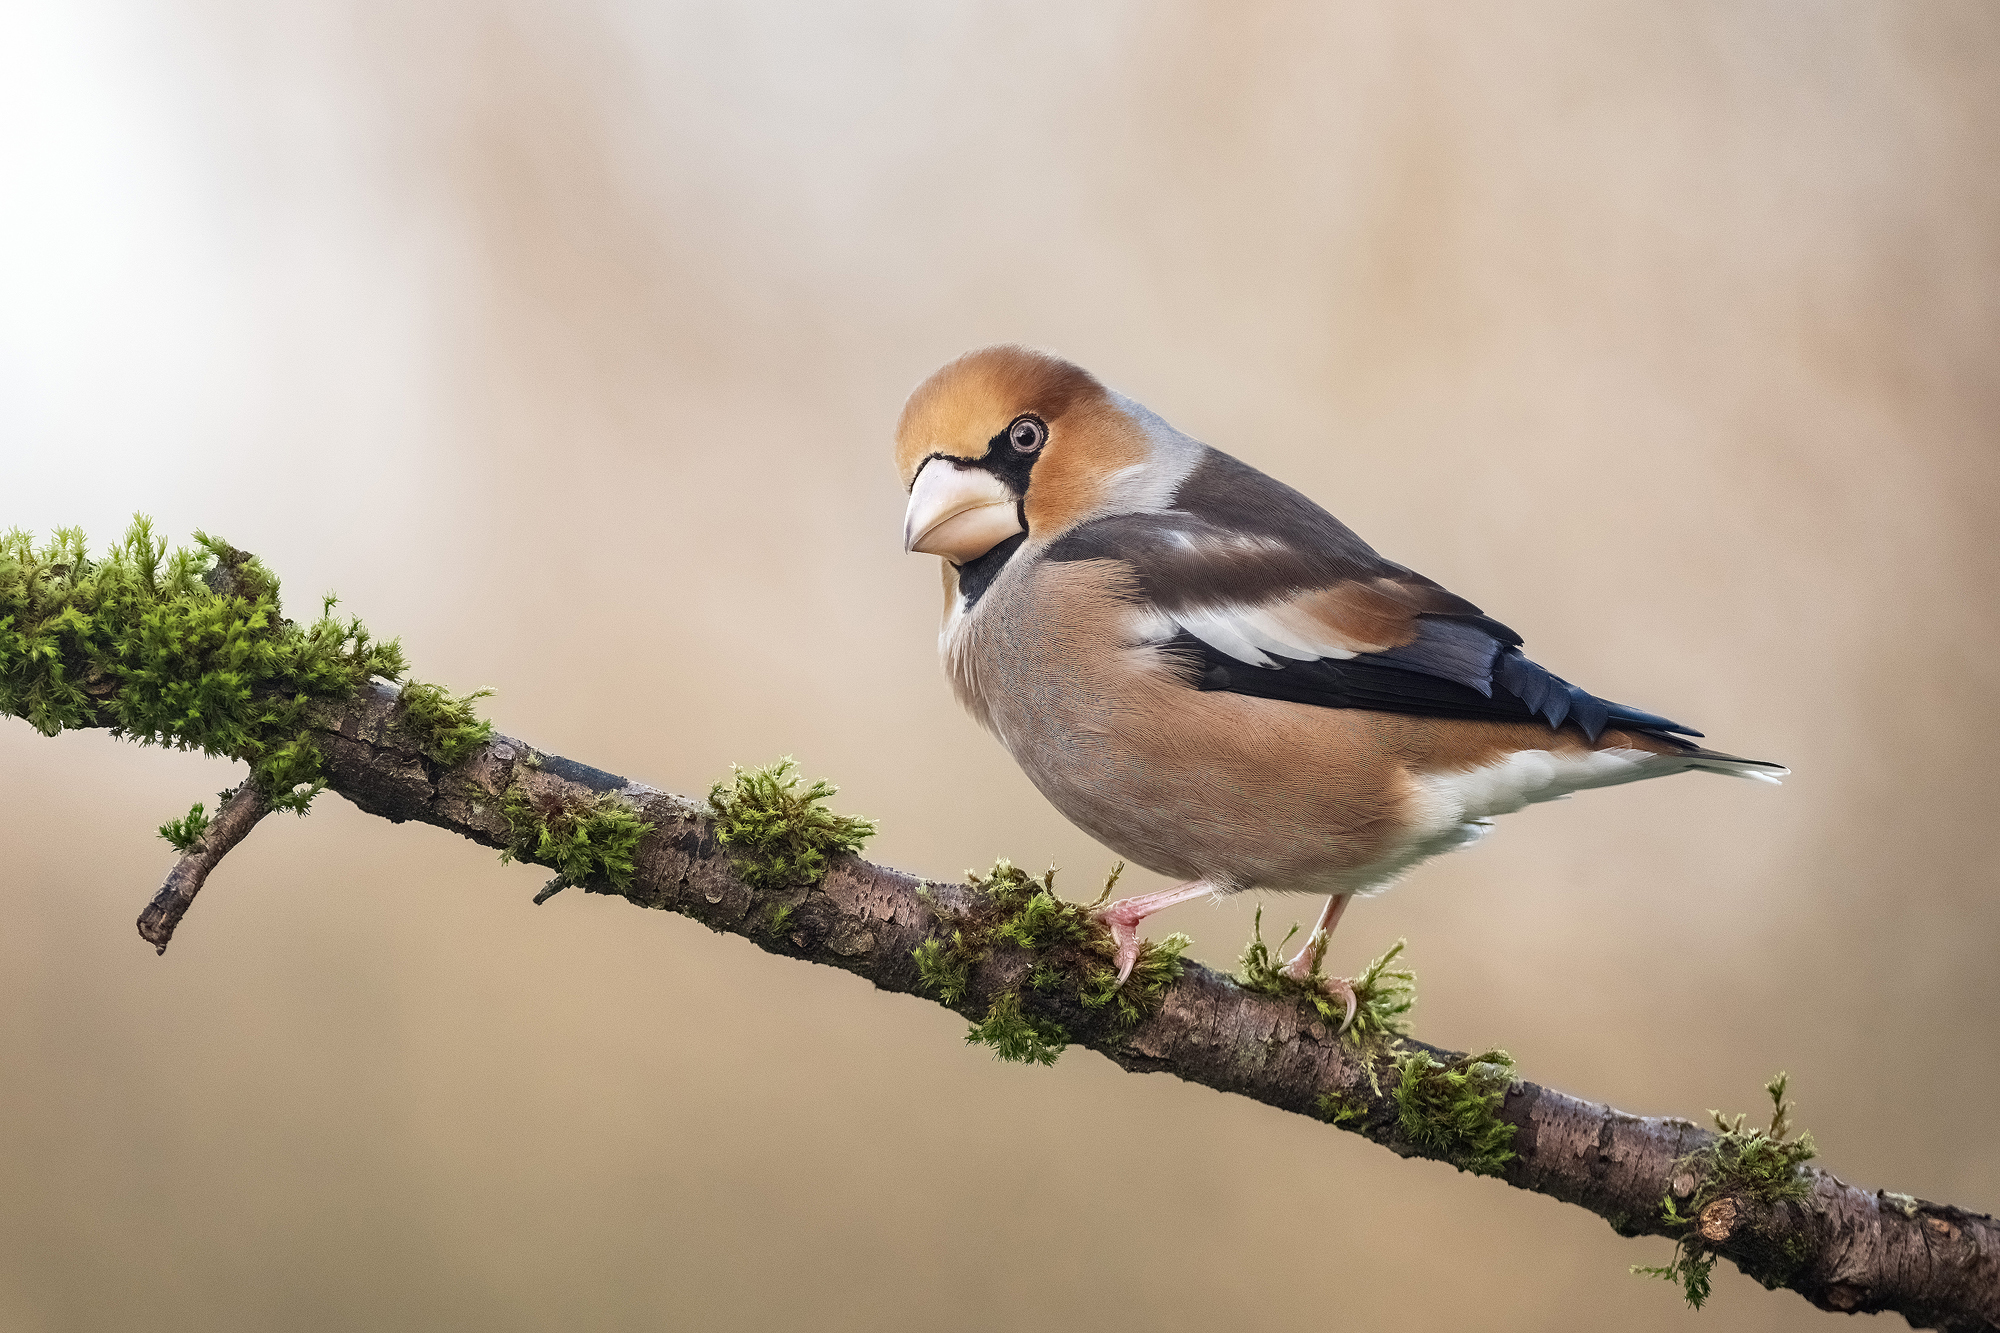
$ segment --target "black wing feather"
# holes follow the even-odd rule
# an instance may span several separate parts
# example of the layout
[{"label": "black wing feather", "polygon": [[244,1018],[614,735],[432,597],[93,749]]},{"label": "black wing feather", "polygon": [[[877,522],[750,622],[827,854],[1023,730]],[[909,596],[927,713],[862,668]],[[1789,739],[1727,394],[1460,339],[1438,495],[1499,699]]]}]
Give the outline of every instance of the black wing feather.
[{"label": "black wing feather", "polygon": [[[1164,645],[1162,649],[1186,662],[1189,682],[1203,691],[1223,691],[1322,707],[1355,708],[1414,715],[1497,721],[1539,721],[1554,729],[1568,721],[1576,723],[1593,742],[1611,725],[1673,740],[1702,733],[1657,715],[1599,698],[1551,674],[1510,646],[1504,647],[1489,691],[1481,691],[1459,681],[1383,661],[1389,654],[1365,654],[1349,659],[1322,659],[1264,667],[1250,666],[1227,655],[1185,631]],[[1529,690],[1537,694],[1533,705],[1523,694]],[[1523,693],[1509,686],[1518,681]]]}]

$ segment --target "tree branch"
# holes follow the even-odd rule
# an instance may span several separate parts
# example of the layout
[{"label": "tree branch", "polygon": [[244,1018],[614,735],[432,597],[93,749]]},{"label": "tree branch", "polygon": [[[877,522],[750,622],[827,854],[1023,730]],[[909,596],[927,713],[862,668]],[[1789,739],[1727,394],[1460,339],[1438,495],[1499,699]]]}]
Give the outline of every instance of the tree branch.
[{"label": "tree branch", "polygon": [[[1227,975],[1192,963],[1137,1022],[1031,982],[1034,952],[997,944],[970,957],[964,987],[948,1008],[990,1024],[1001,1003],[1134,1071],[1163,1073],[1335,1124],[1403,1155],[1440,1159],[1592,1211],[1625,1236],[1661,1235],[1679,1242],[1673,1275],[1705,1294],[1708,1264],[1725,1257],[1768,1287],[1787,1287],[1831,1312],[1898,1311],[1915,1327],[1974,1333],[2000,1331],[2000,1222],[1989,1216],[1892,1193],[1866,1191],[1785,1157],[1782,1102],[1769,1136],[1712,1131],[1677,1118],[1635,1116],[1515,1077],[1503,1053],[1472,1057],[1406,1038],[1358,1043],[1344,1039],[1300,996],[1257,994]],[[309,718],[330,786],[365,811],[399,822],[421,821],[559,871],[537,901],[568,884],[686,915],[773,953],[847,969],[889,992],[928,993],[916,950],[983,910],[977,888],[933,883],[849,856],[837,857],[817,885],[756,890],[735,872],[706,805],[536,750],[516,739],[491,736],[448,765],[410,723],[407,699],[376,681],[344,703],[319,704]],[[176,867],[139,922],[141,933],[161,950],[210,871],[270,808],[269,798],[246,781]],[[1511,1150],[1470,1152],[1431,1123],[1410,1090],[1435,1078],[1479,1118],[1487,1144],[1507,1141]],[[578,861],[574,833],[607,807],[630,836],[631,860]],[[552,850],[525,842],[514,822],[525,811],[566,812],[573,840]],[[1776,1154],[1779,1169],[1756,1173],[1755,1153]]]},{"label": "tree branch", "polygon": [[213,820],[180,859],[137,921],[138,932],[163,956],[178,924],[216,866],[272,808],[267,795],[255,780],[247,778],[225,801]]},{"label": "tree branch", "polygon": [[[1793,1289],[1824,1310],[1901,1312],[1913,1326],[1959,1331],[2000,1330],[2000,1225],[1993,1217],[1901,1195],[1864,1191],[1814,1167],[1799,1168],[1797,1196],[1773,1201],[1741,1181],[1703,1182],[1704,1168],[1727,1137],[1678,1118],[1638,1117],[1523,1080],[1507,1083],[1497,1118],[1514,1127],[1513,1158],[1497,1171],[1509,1184],[1587,1208],[1623,1235],[1691,1239],[1769,1286]],[[538,803],[579,802],[615,793],[653,827],[638,845],[630,884],[617,889],[599,875],[581,881],[587,892],[619,894],[637,905],[676,911],[775,953],[843,968],[890,992],[925,993],[914,952],[944,926],[940,917],[977,908],[967,886],[936,884],[852,857],[839,857],[819,885],[782,891],[753,891],[735,872],[704,805],[497,736],[455,767],[436,764],[397,726],[397,695],[380,684],[320,719],[331,788],[372,814],[444,828],[490,847],[509,848],[516,839],[502,806],[511,789]],[[1110,1014],[1023,984],[1032,960],[1026,949],[994,948],[974,966],[956,1011],[977,1020],[1004,994],[1017,993],[1022,1007],[1129,1070],[1164,1073],[1345,1127],[1403,1155],[1454,1160],[1452,1152],[1411,1135],[1396,1095],[1403,1062],[1422,1051],[1438,1066],[1462,1065],[1467,1056],[1412,1040],[1360,1046],[1341,1040],[1307,1003],[1249,992],[1227,975],[1190,963],[1153,1015],[1123,1029]],[[1662,1205],[1700,1203],[1699,1217],[1677,1226]]]}]

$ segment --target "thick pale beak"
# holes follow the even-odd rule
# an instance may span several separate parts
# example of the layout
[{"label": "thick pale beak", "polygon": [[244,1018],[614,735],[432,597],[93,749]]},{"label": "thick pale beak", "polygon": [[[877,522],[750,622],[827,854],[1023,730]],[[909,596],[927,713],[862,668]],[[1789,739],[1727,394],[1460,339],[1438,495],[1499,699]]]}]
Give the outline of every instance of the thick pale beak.
[{"label": "thick pale beak", "polygon": [[921,469],[912,488],[906,514],[904,537],[906,551],[937,554],[958,565],[979,557],[1007,538],[1024,530],[1018,516],[1017,498],[997,476],[983,469],[961,467],[941,458],[933,458]]}]

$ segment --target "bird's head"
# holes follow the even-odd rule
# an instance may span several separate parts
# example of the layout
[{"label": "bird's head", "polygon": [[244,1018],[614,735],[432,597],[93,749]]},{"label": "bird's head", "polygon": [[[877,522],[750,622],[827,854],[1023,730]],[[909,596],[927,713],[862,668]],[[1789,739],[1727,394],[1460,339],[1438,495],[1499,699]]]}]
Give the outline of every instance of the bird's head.
[{"label": "bird's head", "polygon": [[1019,533],[1036,540],[1052,537],[1082,521],[1116,510],[1129,482],[1153,458],[1153,440],[1130,406],[1082,368],[1053,355],[1019,346],[1003,345],[972,351],[942,367],[914,390],[897,425],[896,457],[901,479],[909,493],[904,536],[906,550],[935,554],[957,566],[976,559]]}]

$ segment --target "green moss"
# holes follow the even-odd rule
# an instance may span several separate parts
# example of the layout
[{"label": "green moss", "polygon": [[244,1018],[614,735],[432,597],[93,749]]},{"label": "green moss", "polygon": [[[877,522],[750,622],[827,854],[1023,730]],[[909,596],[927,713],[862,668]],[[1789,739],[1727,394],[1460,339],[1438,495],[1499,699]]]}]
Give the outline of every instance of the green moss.
[{"label": "green moss", "polygon": [[[1712,1293],[1712,1273],[1716,1260],[1715,1255],[1700,1246],[1678,1243],[1669,1264],[1661,1266],[1632,1265],[1630,1271],[1636,1275],[1654,1277],[1680,1285],[1689,1307],[1700,1310]],[[1697,1217],[1679,1214],[1670,1195],[1663,1198],[1662,1219],[1671,1225],[1684,1227],[1696,1235]]]},{"label": "green moss", "polygon": [[631,886],[635,868],[634,857],[641,841],[652,828],[624,799],[614,794],[572,797],[549,794],[531,796],[518,783],[508,788],[500,808],[510,827],[510,844],[502,853],[501,861],[530,860],[556,869],[564,882],[579,883],[598,877],[620,890]]},{"label": "green moss", "polygon": [[172,845],[176,851],[183,854],[187,853],[206,831],[211,821],[202,803],[196,802],[185,817],[169,821],[158,827],[158,834]]},{"label": "green moss", "polygon": [[47,735],[84,726],[109,726],[125,738],[245,761],[276,807],[302,813],[325,784],[324,763],[307,722],[313,705],[350,698],[372,676],[399,679],[405,668],[399,644],[375,642],[358,620],[335,620],[330,596],[317,620],[305,626],[282,617],[277,579],[261,563],[219,539],[196,533],[196,549],[169,550],[140,515],[119,543],[94,560],[80,529],[61,529],[43,546],[18,529],[0,537],[0,711],[21,717]]},{"label": "green moss", "polygon": [[1144,940],[1130,976],[1120,985],[1115,968],[1107,960],[1089,970],[1079,998],[1086,1009],[1110,1008],[1116,1028],[1126,1032],[1157,1009],[1167,988],[1183,975],[1183,957],[1192,942],[1190,936],[1176,931],[1160,941]]},{"label": "green moss", "polygon": [[457,765],[489,741],[494,733],[491,722],[480,718],[473,706],[478,700],[492,696],[493,690],[483,688],[461,696],[454,696],[440,686],[412,681],[405,684],[400,692],[401,724],[416,738],[427,754],[447,765]]},{"label": "green moss", "polygon": [[1463,1170],[1474,1174],[1497,1175],[1516,1156],[1511,1147],[1518,1128],[1499,1119],[1498,1113],[1515,1075],[1515,1063],[1505,1051],[1493,1050],[1440,1064],[1426,1051],[1418,1050],[1396,1058],[1398,1080],[1392,1094],[1398,1111],[1398,1128],[1410,1143],[1435,1152]]},{"label": "green moss", "polygon": [[[1038,952],[1063,944],[1081,944],[1092,938],[1094,922],[1085,910],[1054,895],[1049,887],[1036,885],[1032,879],[1003,862],[996,870],[995,881],[1003,869],[1015,876],[1031,890],[1010,904],[1012,910],[1001,918],[992,931],[995,940]],[[1012,890],[999,887],[997,883],[991,891],[999,901]]]},{"label": "green moss", "polygon": [[972,968],[983,952],[976,953],[966,945],[962,931],[954,930],[947,939],[932,937],[923,941],[912,954],[918,966],[921,986],[933,992],[947,1005],[955,1006],[963,1000],[967,992]]},{"label": "green moss", "polygon": [[[1407,1015],[1416,1002],[1415,972],[1390,966],[1406,948],[1407,940],[1399,940],[1352,980],[1357,1002],[1354,1020],[1344,1036],[1354,1044],[1407,1034],[1409,1026]],[[1253,917],[1253,934],[1240,959],[1238,981],[1244,988],[1262,994],[1300,998],[1312,1003],[1322,1020],[1337,1028],[1346,1019],[1345,1001],[1334,993],[1320,967],[1325,943],[1321,941],[1307,978],[1301,981],[1285,974],[1281,957],[1283,949],[1301,928],[1295,923],[1275,950],[1261,938],[1261,905]]]},{"label": "green moss", "polygon": [[1710,1112],[1719,1135],[1708,1149],[1687,1159],[1704,1179],[1692,1205],[1697,1211],[1710,1200],[1728,1194],[1748,1195],[1768,1204],[1806,1199],[1811,1184],[1800,1168],[1817,1155],[1816,1146],[1809,1131],[1789,1139],[1791,1104],[1787,1097],[1789,1076],[1782,1071],[1764,1087],[1774,1106],[1768,1130],[1745,1130],[1746,1114],[1740,1114],[1731,1119],[1714,1110]]},{"label": "green moss", "polygon": [[1365,1103],[1336,1092],[1328,1092],[1320,1094],[1316,1104],[1318,1113],[1322,1119],[1333,1125],[1338,1126],[1364,1119],[1367,1113],[1367,1107]]},{"label": "green moss", "polygon": [[[962,1003],[969,989],[973,970],[994,948],[1015,948],[1031,954],[1028,987],[1043,995],[1069,994],[1086,1011],[1105,1011],[1115,1032],[1128,1031],[1157,1009],[1167,988],[1183,973],[1182,957],[1192,942],[1181,933],[1159,942],[1143,941],[1132,973],[1122,985],[1118,983],[1111,932],[1094,914],[1108,899],[1124,865],[1113,868],[1097,900],[1089,904],[1072,903],[1053,892],[1054,870],[1031,876],[1003,858],[984,876],[967,871],[971,901],[963,912],[944,908],[927,892],[922,895],[948,929],[920,944],[913,954],[922,986],[952,1006]],[[1066,1028],[1022,1015],[1020,1020],[1042,1034],[1034,1043],[1021,1038],[1012,1016],[1021,1014],[1018,990],[999,995],[984,1021],[974,1025],[968,1040],[993,1046],[997,1057],[1051,1064],[1068,1039]]]},{"label": "green moss", "polygon": [[795,904],[781,904],[774,908],[769,917],[769,933],[776,935],[782,934],[787,927],[795,911]]},{"label": "green moss", "polygon": [[839,790],[823,780],[801,790],[795,762],[788,756],[769,766],[747,770],[733,766],[731,781],[716,783],[708,796],[717,838],[732,850],[732,869],[752,889],[768,891],[816,885],[824,878],[830,857],[858,852],[877,829],[874,821],[833,814],[823,803]]},{"label": "green moss", "polygon": [[[1810,1132],[1791,1135],[1789,1076],[1782,1071],[1764,1086],[1773,1104],[1768,1129],[1747,1129],[1745,1113],[1732,1118],[1711,1110],[1718,1135],[1709,1145],[1675,1162],[1672,1175],[1692,1174],[1697,1182],[1683,1213],[1670,1193],[1662,1198],[1661,1222],[1679,1232],[1669,1264],[1662,1266],[1633,1266],[1631,1272],[1679,1283],[1689,1304],[1698,1310],[1709,1296],[1715,1255],[1698,1230],[1701,1215],[1712,1203],[1725,1198],[1746,1198],[1767,1205],[1806,1202],[1812,1184],[1801,1168],[1817,1154]],[[1769,1254],[1774,1272],[1781,1267],[1794,1272],[1811,1258],[1811,1246],[1804,1236],[1794,1233]]]},{"label": "green moss", "polygon": [[967,1044],[983,1044],[992,1048],[996,1058],[1003,1061],[1053,1065],[1069,1042],[1068,1032],[1059,1024],[1039,1019],[1023,1012],[1018,991],[1008,990],[996,997],[983,1020],[971,1026],[966,1037]]}]

